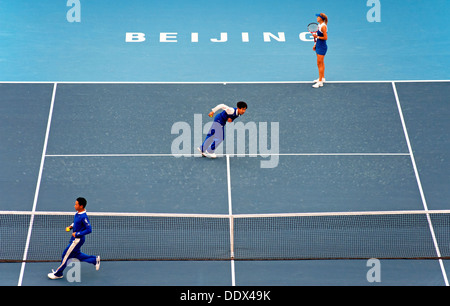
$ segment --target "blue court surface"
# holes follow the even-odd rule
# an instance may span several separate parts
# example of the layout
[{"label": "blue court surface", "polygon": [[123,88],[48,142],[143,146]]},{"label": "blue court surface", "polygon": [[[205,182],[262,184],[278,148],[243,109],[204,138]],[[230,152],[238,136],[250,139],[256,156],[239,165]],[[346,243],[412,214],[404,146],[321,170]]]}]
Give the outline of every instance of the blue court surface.
[{"label": "blue court surface", "polygon": [[[10,245],[19,251],[17,262],[0,262],[0,285],[5,286],[245,286],[449,286],[449,217],[423,219],[391,218],[400,222],[390,229],[390,217],[373,226],[372,217],[341,227],[333,217],[301,229],[299,233],[343,238],[342,247],[312,238],[315,248],[305,249],[295,243],[306,238],[290,236],[297,223],[267,223],[254,215],[330,214],[375,213],[412,211],[422,216],[450,209],[450,120],[450,30],[443,18],[436,18],[436,13],[450,11],[449,1],[375,1],[325,0],[315,3],[304,1],[113,1],[4,1],[0,6],[0,143],[0,216],[15,211],[23,213],[71,213],[66,225],[59,216],[42,225],[36,220],[16,215],[17,219],[0,218],[0,261],[5,261]],[[73,205],[78,196],[86,197],[94,231],[86,239],[86,252],[97,252],[104,260],[99,271],[81,262],[81,279],[49,280],[46,275],[60,264],[56,261],[21,262],[55,250],[58,261],[70,238],[64,230],[75,211]],[[216,159],[200,157],[197,151],[209,130],[211,108],[223,103],[233,107],[241,100],[248,103],[247,113],[228,126]],[[305,26],[321,11],[329,15],[325,86],[315,89],[312,80],[317,78],[317,66],[312,39]],[[162,260],[107,260],[108,251],[144,235],[143,240],[131,247],[158,254],[168,252]],[[94,221],[100,213],[147,214],[154,225],[151,236],[125,219],[105,225]],[[359,247],[359,238],[368,227],[383,228],[375,238],[376,252]],[[423,259],[421,253],[408,260],[402,251],[410,238],[415,245],[429,246],[432,259]],[[211,252],[193,243],[198,234],[220,259],[202,260],[195,256]],[[217,222],[191,225],[185,215],[217,216]],[[173,224],[159,223],[158,215],[183,215]],[[341,254],[321,259],[327,251],[353,253],[354,259],[343,259]],[[221,253],[221,241],[235,252],[235,261]],[[429,32],[427,25],[431,19],[439,34]],[[107,241],[99,250],[91,240]],[[250,253],[262,244],[265,254]],[[238,260],[249,251],[252,260]],[[395,245],[384,245],[387,236]],[[303,258],[271,258],[294,255]],[[231,240],[230,227],[237,232]],[[373,264],[368,258],[382,258]],[[249,245],[255,239],[259,246]]]}]

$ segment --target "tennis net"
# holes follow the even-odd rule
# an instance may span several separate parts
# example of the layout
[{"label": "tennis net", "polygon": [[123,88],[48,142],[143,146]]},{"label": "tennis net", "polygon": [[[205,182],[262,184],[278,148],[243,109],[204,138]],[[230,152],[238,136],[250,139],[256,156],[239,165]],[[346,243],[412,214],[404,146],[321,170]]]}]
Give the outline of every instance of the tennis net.
[{"label": "tennis net", "polygon": [[[93,229],[92,233],[88,235],[82,249],[84,253],[101,256],[102,260],[112,261],[165,260],[300,260],[323,259],[439,259],[450,258],[450,209],[439,211],[404,211],[325,213],[275,214],[237,215],[150,214],[142,213],[88,213]],[[60,261],[62,252],[69,242],[71,233],[65,232],[65,227],[73,222],[74,213],[58,212],[34,212],[0,211],[0,262],[35,262]]]}]

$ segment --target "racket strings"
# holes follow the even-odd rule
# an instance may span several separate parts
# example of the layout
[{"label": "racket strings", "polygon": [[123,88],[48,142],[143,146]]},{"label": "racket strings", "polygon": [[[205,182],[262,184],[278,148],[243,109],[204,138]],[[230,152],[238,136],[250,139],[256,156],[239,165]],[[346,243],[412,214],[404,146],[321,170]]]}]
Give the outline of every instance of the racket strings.
[{"label": "racket strings", "polygon": [[318,31],[318,24],[316,23],[310,23],[307,27],[309,32],[314,33]]}]

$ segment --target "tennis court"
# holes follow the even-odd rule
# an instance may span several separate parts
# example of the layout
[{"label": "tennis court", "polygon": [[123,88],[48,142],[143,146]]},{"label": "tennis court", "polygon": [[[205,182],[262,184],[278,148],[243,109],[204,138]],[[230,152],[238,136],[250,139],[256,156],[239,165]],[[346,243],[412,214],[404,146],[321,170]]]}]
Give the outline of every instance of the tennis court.
[{"label": "tennis court", "polygon": [[[320,6],[294,1],[233,2],[227,5],[204,1],[183,2],[135,1],[105,5],[105,1],[81,2],[81,22],[68,22],[66,14],[70,7],[45,0],[23,7],[18,1],[3,8],[2,35],[9,48],[0,51],[1,194],[0,206],[8,232],[0,236],[1,247],[13,245],[17,263],[0,263],[0,284],[10,286],[74,286],[113,285],[196,286],[419,285],[448,286],[448,259],[418,259],[424,257],[450,257],[448,212],[437,218],[424,213],[448,210],[450,141],[448,135],[450,90],[448,38],[437,42],[420,28],[438,8],[449,9],[446,1],[437,1],[433,9],[421,2],[381,1],[382,22],[367,22],[368,5],[350,2],[322,1]],[[87,211],[93,222],[93,232],[87,239],[85,251],[97,252],[95,242],[110,234],[117,237],[97,251],[100,256],[110,251],[121,260],[103,261],[100,271],[81,263],[81,282],[47,279],[47,275],[58,262],[21,262],[26,251],[26,260],[62,252],[68,241],[63,215],[74,213],[73,204],[78,195],[88,198]],[[249,103],[247,113],[236,121],[244,123],[244,147],[240,147],[239,132],[226,134],[222,152],[217,159],[200,158],[195,152],[207,133],[210,109],[221,102],[233,107],[240,99]],[[325,87],[314,90],[311,86],[317,70],[311,41],[300,40],[308,22],[321,10],[337,21],[330,26]],[[309,212],[322,217],[342,212],[353,227],[332,226],[335,220],[315,221],[308,229],[297,230],[294,223],[279,224],[278,214],[306,218]],[[144,260],[120,261],[134,258],[122,245],[142,235],[130,220],[133,213],[146,217],[162,241],[146,236],[131,248],[144,251]],[[304,237],[289,237],[294,233],[312,233],[310,244],[320,236],[355,237],[337,246],[319,242],[314,248],[302,250],[302,245],[282,241],[303,241]],[[381,281],[368,281],[368,258],[380,258]],[[368,247],[373,256],[361,252],[367,245],[355,243],[367,227],[376,229]],[[399,33],[384,34],[401,23],[411,30],[401,33],[403,43],[388,48]],[[38,226],[39,213],[56,212],[63,214]],[[145,33],[145,42],[126,42],[126,33]],[[402,213],[391,219],[378,212],[414,212],[423,218],[416,219]],[[412,241],[413,255],[404,255],[399,241]],[[121,214],[122,221],[103,223],[101,215]],[[375,212],[376,223],[359,215],[355,212]],[[412,16],[405,21],[394,18],[400,9]],[[196,223],[198,216],[210,216],[208,223]],[[436,46],[435,56],[428,57],[429,44]],[[157,259],[147,254],[156,253],[166,257]],[[23,22],[11,22],[20,13]],[[351,48],[357,35],[364,36]],[[403,220],[391,228],[391,220]],[[27,215],[6,214],[15,210]],[[286,257],[281,260],[271,260],[271,256]],[[337,252],[327,258],[329,248]],[[34,223],[28,214],[37,213]],[[175,214],[183,217],[168,221]]]}]

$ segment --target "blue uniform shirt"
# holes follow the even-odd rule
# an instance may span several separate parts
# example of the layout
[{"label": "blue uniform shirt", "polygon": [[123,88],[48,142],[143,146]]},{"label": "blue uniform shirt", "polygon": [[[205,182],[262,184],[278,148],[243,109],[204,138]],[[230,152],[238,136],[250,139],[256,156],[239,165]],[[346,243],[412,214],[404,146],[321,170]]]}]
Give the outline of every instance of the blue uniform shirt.
[{"label": "blue uniform shirt", "polygon": [[234,110],[233,114],[230,114],[225,110],[215,116],[214,121],[219,123],[223,126],[227,123],[229,118],[231,118],[233,121],[241,115],[238,115],[237,108],[233,108]]},{"label": "blue uniform shirt", "polygon": [[86,213],[86,211],[80,213],[80,212],[76,213],[74,217],[74,221],[72,225],[74,234],[75,233],[75,238],[80,238],[92,232],[92,228],[88,217]]}]

